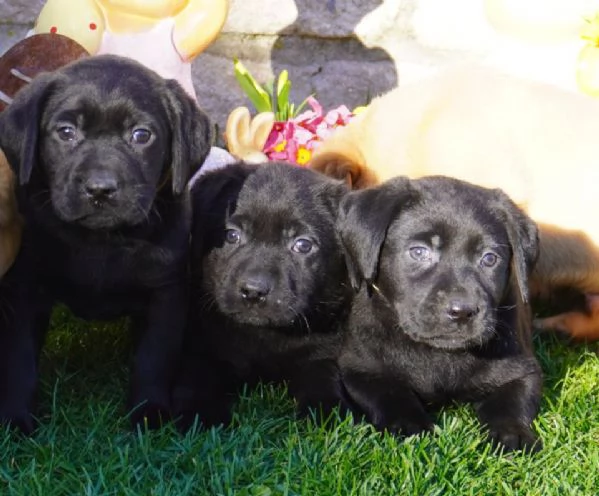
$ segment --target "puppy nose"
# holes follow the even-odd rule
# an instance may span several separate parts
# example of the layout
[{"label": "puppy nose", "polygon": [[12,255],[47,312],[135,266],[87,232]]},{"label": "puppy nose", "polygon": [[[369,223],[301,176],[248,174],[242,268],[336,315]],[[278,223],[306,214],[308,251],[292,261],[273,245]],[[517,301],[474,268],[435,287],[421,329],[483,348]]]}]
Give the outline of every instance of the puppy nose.
[{"label": "puppy nose", "polygon": [[98,175],[92,177],[87,180],[84,186],[85,192],[91,199],[98,200],[111,198],[117,192],[117,182],[115,178],[107,175]]},{"label": "puppy nose", "polygon": [[243,299],[249,303],[261,303],[265,301],[272,288],[270,282],[267,278],[259,276],[255,276],[247,279],[240,285],[240,292]]},{"label": "puppy nose", "polygon": [[452,302],[451,300],[447,309],[447,314],[450,320],[459,323],[465,323],[479,313],[479,308],[470,302],[468,302],[461,300],[453,300]]}]

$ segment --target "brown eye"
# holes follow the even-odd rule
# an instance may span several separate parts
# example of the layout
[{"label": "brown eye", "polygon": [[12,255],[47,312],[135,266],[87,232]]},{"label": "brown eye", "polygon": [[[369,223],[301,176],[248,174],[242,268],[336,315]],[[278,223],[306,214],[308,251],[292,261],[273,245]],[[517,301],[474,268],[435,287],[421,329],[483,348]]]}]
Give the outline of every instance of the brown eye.
[{"label": "brown eye", "polygon": [[486,252],[482,257],[480,262],[482,266],[487,267],[492,267],[496,264],[498,260],[498,256],[494,253],[490,252]]},{"label": "brown eye", "polygon": [[225,241],[230,244],[238,244],[241,240],[241,236],[240,232],[236,229],[227,229],[225,232]]},{"label": "brown eye", "polygon": [[133,131],[131,137],[131,142],[134,144],[147,144],[152,136],[152,134],[149,130],[142,128],[138,128]]},{"label": "brown eye", "polygon": [[309,253],[312,249],[313,248],[313,244],[310,240],[303,238],[298,238],[294,243],[292,247],[292,250],[297,253],[305,254]]},{"label": "brown eye", "polygon": [[55,130],[60,140],[65,141],[73,141],[77,139],[77,133],[76,129],[72,126],[62,126]]}]

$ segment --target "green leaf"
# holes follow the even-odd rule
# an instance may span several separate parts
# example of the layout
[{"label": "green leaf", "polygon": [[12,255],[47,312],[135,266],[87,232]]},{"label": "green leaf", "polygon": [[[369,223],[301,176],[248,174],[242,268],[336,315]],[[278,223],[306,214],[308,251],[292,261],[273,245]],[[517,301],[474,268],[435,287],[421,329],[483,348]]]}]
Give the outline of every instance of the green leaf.
[{"label": "green leaf", "polygon": [[265,89],[269,95],[270,97],[271,107],[271,111],[275,113],[276,114],[278,110],[277,100],[274,93],[274,81],[270,81],[265,84]]},{"label": "green leaf", "polygon": [[291,82],[288,78],[288,74],[286,70],[281,72],[279,77],[277,89],[277,105],[279,112],[284,114],[285,118],[280,120],[286,120],[290,117],[289,112],[289,105],[290,107],[289,97],[291,86]]},{"label": "green leaf", "polygon": [[248,97],[258,112],[266,112],[272,110],[272,106],[271,97],[253,77],[241,62],[235,58],[234,61],[234,70],[235,76],[241,88]]}]

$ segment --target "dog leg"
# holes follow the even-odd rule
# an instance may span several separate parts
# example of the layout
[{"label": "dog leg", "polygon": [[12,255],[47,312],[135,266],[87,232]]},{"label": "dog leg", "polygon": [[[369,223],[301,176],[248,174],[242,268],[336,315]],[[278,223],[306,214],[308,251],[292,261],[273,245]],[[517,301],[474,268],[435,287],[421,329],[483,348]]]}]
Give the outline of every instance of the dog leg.
[{"label": "dog leg", "polygon": [[180,352],[187,315],[187,289],[184,284],[177,284],[155,290],[151,293],[147,306],[148,312],[144,315],[138,315],[133,318],[133,330],[136,342],[131,375],[131,390],[129,400],[132,424],[153,429],[160,426],[170,418],[170,392],[177,360]]},{"label": "dog leg", "polygon": [[0,367],[0,424],[9,425],[19,430],[25,434],[30,434],[34,428],[34,422],[32,411],[38,379],[38,373],[36,355],[36,345],[30,333],[25,331],[21,326],[12,325],[3,330],[0,340],[3,351]]},{"label": "dog leg", "polygon": [[38,364],[39,354],[49,322],[52,304],[37,292],[37,288],[28,287],[20,295],[14,286],[20,283],[10,280],[13,274],[9,273],[7,277],[8,281],[0,294],[0,301],[7,306],[0,316],[0,424],[11,426],[28,435],[34,430],[35,424],[32,412],[34,405],[38,382]]},{"label": "dog leg", "polygon": [[197,418],[203,427],[207,427],[230,424],[233,405],[237,396],[240,383],[235,377],[231,370],[231,365],[215,361],[209,357],[198,354],[193,354],[185,357],[173,390],[173,410],[177,426],[181,432],[185,432],[191,428]]},{"label": "dog leg", "polygon": [[344,415],[349,409],[344,399],[341,376],[337,361],[341,339],[339,335],[332,334],[319,336],[312,335],[307,339],[301,338],[297,341],[290,339],[286,344],[287,350],[276,357],[277,370],[271,371],[266,379],[276,381],[283,377],[288,383],[288,391],[295,398],[299,416],[307,416],[314,410],[318,421],[325,421],[337,406]]},{"label": "dog leg", "polygon": [[579,341],[599,339],[599,294],[585,294],[588,312],[567,312],[550,317],[541,319],[536,319],[533,323],[533,328],[543,331],[552,330],[561,332],[566,334],[573,339]]},{"label": "dog leg", "polygon": [[340,373],[334,357],[330,359],[306,360],[289,362],[297,365],[296,370],[291,373],[288,388],[290,393],[297,401],[299,415],[304,416],[309,415],[311,410],[316,411],[318,421],[325,421],[337,406],[343,416],[349,409],[343,398]]},{"label": "dog leg", "polygon": [[518,363],[510,359],[511,364],[504,361],[497,362],[491,368],[496,370],[488,377],[496,377],[497,367],[510,370],[504,370],[504,374],[510,375],[514,370],[532,368],[528,374],[497,387],[493,387],[493,392],[477,404],[477,413],[481,423],[487,427],[491,441],[504,446],[507,451],[524,450],[534,452],[542,449],[542,444],[532,430],[531,425],[537,414],[541,398],[542,378],[537,364]]},{"label": "dog leg", "polygon": [[384,380],[379,373],[372,371],[345,370],[342,373],[343,384],[349,396],[365,414],[368,420],[380,431],[388,431],[393,434],[398,434],[404,436],[409,436],[425,432],[432,431],[434,425],[432,420],[419,399],[410,388],[403,384],[395,378],[388,377]]}]

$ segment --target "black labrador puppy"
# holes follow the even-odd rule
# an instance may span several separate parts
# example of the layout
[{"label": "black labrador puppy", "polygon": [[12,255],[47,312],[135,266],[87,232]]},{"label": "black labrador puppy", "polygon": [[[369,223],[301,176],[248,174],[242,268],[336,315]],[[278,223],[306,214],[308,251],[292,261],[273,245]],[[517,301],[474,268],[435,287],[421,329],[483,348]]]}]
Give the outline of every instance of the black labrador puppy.
[{"label": "black labrador puppy", "polygon": [[539,407],[542,380],[540,368],[532,352],[527,277],[536,259],[538,246],[536,225],[500,190],[489,190],[445,177],[431,177],[418,180],[397,178],[376,188],[351,193],[341,201],[339,227],[355,288],[360,288],[354,300],[348,323],[348,337],[340,357],[343,385],[354,404],[378,429],[409,435],[432,429],[433,422],[429,410],[455,400],[472,402],[481,421],[488,429],[491,439],[510,449],[538,448],[539,444],[530,427]]},{"label": "black labrador puppy", "polygon": [[300,413],[314,407],[324,414],[339,403],[340,385],[336,361],[340,343],[339,324],[352,294],[342,251],[335,229],[339,200],[346,191],[345,185],[310,170],[282,163],[260,165],[236,164],[208,174],[193,186],[194,222],[192,233],[192,299],[189,324],[181,371],[174,392],[174,406],[183,429],[187,429],[197,415],[204,426],[229,422],[234,398],[243,384],[254,385],[259,381],[279,383],[287,381],[289,390],[298,402]]},{"label": "black labrador puppy", "polygon": [[21,253],[17,262],[21,276],[20,297],[14,308],[14,320],[2,329],[5,345],[0,351],[0,362],[13,364],[2,371],[0,395],[0,418],[29,432],[33,428],[32,411],[37,379],[37,361],[53,304],[61,300],[78,316],[88,319],[111,319],[124,315],[131,315],[135,341],[129,400],[134,423],[145,421],[153,428],[169,410],[174,365],[179,352],[186,320],[188,250],[192,208],[186,182],[203,163],[211,144],[211,127],[207,118],[176,82],[165,80],[133,60],[112,56],[97,56],[77,61],[55,72],[38,77],[16,97],[13,103],[0,115],[0,143],[18,177],[18,205],[26,224]]}]

